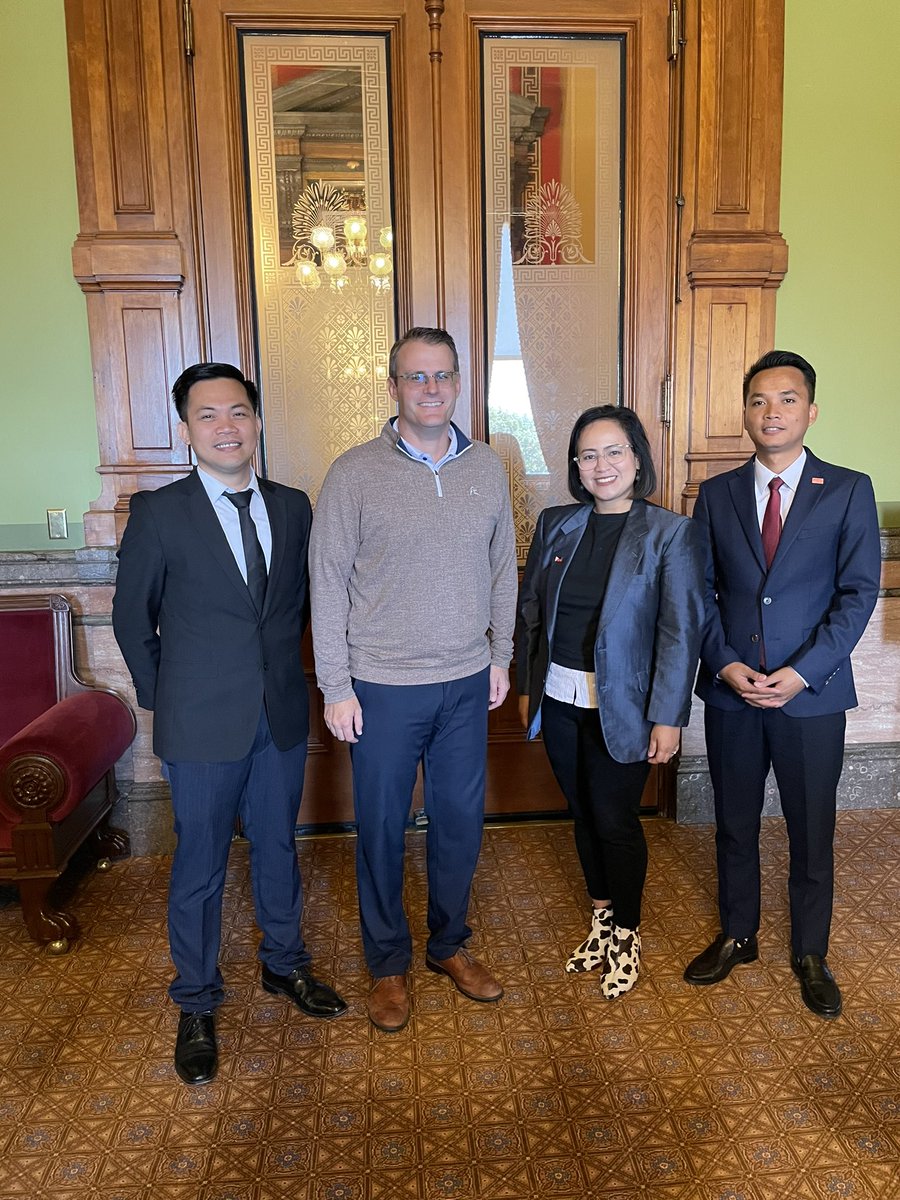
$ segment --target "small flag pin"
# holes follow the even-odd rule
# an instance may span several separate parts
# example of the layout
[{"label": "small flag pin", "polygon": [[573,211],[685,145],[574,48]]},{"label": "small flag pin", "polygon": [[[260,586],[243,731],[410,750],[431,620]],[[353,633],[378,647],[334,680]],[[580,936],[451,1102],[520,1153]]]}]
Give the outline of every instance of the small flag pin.
[{"label": "small flag pin", "polygon": [[558,555],[557,554],[554,558],[554,564],[560,564],[564,561],[562,557]]},{"label": "small flag pin", "polygon": [[812,477],[811,482],[813,484],[820,485],[824,485],[824,478],[820,477]]}]

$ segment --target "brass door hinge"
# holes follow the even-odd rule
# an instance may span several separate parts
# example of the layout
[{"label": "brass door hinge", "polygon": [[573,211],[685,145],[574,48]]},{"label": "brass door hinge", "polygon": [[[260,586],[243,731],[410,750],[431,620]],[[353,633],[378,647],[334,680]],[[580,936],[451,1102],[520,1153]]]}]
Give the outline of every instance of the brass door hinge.
[{"label": "brass door hinge", "polygon": [[682,44],[680,22],[679,0],[670,0],[668,27],[669,42],[668,51],[668,62],[675,64],[678,60],[680,48]]},{"label": "brass door hinge", "polygon": [[193,19],[192,13],[191,0],[182,0],[182,11],[183,25],[184,47],[186,57],[190,58],[194,56],[194,42]]},{"label": "brass door hinge", "polygon": [[660,419],[662,424],[667,427],[671,424],[672,413],[673,384],[671,375],[667,374],[664,378],[661,384],[660,395]]}]

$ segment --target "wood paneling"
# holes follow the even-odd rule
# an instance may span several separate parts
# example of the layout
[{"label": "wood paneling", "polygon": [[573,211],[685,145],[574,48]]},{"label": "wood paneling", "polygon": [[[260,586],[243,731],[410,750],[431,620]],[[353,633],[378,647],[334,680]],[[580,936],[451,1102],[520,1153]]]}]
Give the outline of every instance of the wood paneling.
[{"label": "wood paneling", "polygon": [[749,178],[751,135],[751,79],[753,60],[752,27],[752,3],[743,3],[739,0],[718,0],[717,25],[721,33],[716,42],[718,54],[715,94],[716,113],[715,126],[716,134],[711,147],[715,161],[713,194],[715,198],[715,211],[719,213],[746,213],[749,208]]},{"label": "wood paneling", "polygon": [[117,212],[153,212],[151,172],[144,79],[145,64],[142,46],[140,0],[107,0],[105,13],[108,36],[110,133],[111,137],[110,158],[113,164],[115,187],[115,206]]},{"label": "wood paneling", "polygon": [[689,513],[701,481],[746,460],[753,448],[742,431],[741,383],[744,371],[757,356],[774,345],[775,293],[787,269],[787,246],[778,229],[780,183],[783,46],[783,0],[711,0],[688,7],[685,54],[683,188],[685,211],[679,247],[678,287],[681,300],[676,315],[674,440],[684,454],[677,506]]},{"label": "wood paneling", "polygon": [[128,392],[130,398],[132,447],[136,454],[140,451],[162,451],[167,454],[172,450],[173,440],[167,405],[160,404],[159,399],[168,395],[168,381],[164,310],[160,307],[135,307],[128,305],[122,308],[122,331]]},{"label": "wood paneling", "polygon": [[188,468],[184,447],[172,437],[168,387],[186,363],[199,359],[206,334],[199,304],[200,282],[190,147],[187,79],[179,5],[153,0],[65,0],[80,228],[72,253],[74,275],[86,295],[94,375],[102,489],[84,519],[87,545],[114,545],[120,536],[129,495],[138,487],[138,470],[151,469],[155,483],[167,482]]}]

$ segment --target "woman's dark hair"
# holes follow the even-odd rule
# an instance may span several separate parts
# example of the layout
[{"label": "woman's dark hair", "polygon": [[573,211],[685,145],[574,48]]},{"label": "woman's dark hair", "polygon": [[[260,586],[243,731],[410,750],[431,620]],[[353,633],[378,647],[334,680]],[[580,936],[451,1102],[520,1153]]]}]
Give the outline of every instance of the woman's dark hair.
[{"label": "woman's dark hair", "polygon": [[578,502],[593,502],[593,497],[582,484],[576,458],[580,435],[587,426],[598,420],[612,420],[617,422],[621,428],[625,439],[634,452],[637,462],[637,473],[634,485],[634,498],[644,499],[653,493],[657,486],[657,476],[647,435],[638,416],[630,409],[612,405],[602,405],[587,409],[578,418],[571,432],[568,451],[568,484],[570,493]]}]

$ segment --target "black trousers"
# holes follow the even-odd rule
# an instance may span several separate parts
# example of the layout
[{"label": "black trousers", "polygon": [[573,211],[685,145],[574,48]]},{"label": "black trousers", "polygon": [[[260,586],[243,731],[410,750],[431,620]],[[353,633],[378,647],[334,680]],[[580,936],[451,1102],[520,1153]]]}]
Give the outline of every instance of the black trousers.
[{"label": "black trousers", "polygon": [[575,841],[589,893],[594,899],[611,899],[616,925],[634,930],[640,923],[642,893],[647,871],[647,846],[639,815],[641,797],[650,767],[646,760],[622,764],[611,757],[603,738],[597,710],[586,709],[544,697],[541,709],[541,729],[550,765],[573,814]]},{"label": "black trousers", "polygon": [[774,769],[789,838],[790,850],[789,888],[792,951],[796,956],[827,953],[833,901],[833,845],[837,787],[842,769],[846,718],[844,712],[795,719],[780,709],[757,709],[748,705],[737,711],[725,711],[706,705],[705,724],[709,767],[714,790],[717,829],[716,838],[721,930],[730,937],[742,938],[758,932],[760,913],[760,878],[759,837],[765,782],[770,766]]}]

